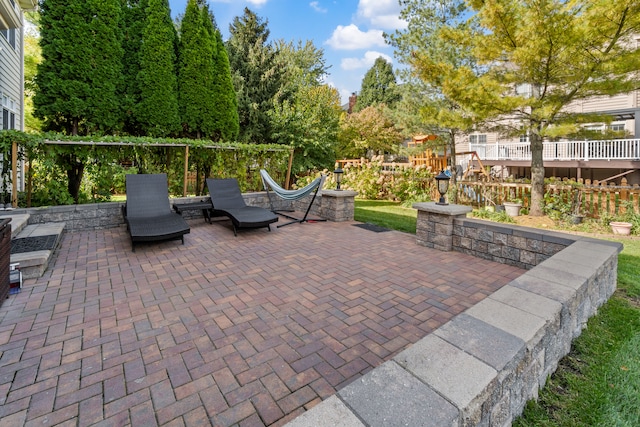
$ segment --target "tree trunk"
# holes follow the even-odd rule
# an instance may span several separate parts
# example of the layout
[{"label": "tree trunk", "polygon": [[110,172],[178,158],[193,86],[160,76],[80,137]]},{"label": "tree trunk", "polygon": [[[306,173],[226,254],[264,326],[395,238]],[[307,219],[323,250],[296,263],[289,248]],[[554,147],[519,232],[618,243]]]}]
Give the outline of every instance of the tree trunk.
[{"label": "tree trunk", "polygon": [[452,175],[451,184],[452,188],[455,189],[453,195],[453,199],[452,203],[457,205],[458,201],[457,180],[457,173],[456,166],[457,168],[456,161],[457,163],[456,155],[455,138],[456,130],[450,129],[450,145],[451,171]]},{"label": "tree trunk", "polygon": [[200,183],[201,181],[201,169],[202,169],[200,165],[196,165],[196,182],[194,187],[195,196],[199,196],[202,194],[201,189]]},{"label": "tree trunk", "polygon": [[539,133],[533,132],[530,135],[530,143],[532,159],[531,160],[531,204],[529,210],[529,214],[532,216],[543,216],[544,184],[545,171],[543,161],[543,142]]},{"label": "tree trunk", "polygon": [[84,168],[84,163],[77,161],[73,159],[69,159],[69,166],[67,170],[68,184],[68,190],[71,196],[73,197],[75,204],[79,204],[79,192],[81,184]]}]

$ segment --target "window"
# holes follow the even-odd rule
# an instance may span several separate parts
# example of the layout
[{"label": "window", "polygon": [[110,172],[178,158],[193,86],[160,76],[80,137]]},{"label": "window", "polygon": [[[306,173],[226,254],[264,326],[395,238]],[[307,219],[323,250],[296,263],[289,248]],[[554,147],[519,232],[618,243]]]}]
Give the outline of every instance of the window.
[{"label": "window", "polygon": [[523,134],[519,136],[519,142],[523,143],[527,143],[529,142],[529,138],[528,134]]},{"label": "window", "polygon": [[613,131],[619,132],[623,132],[625,131],[625,127],[624,123],[612,123],[609,127],[610,130]]},{"label": "window", "polygon": [[585,130],[593,132],[603,132],[604,130],[604,125],[602,124],[596,124],[594,125],[588,125],[584,127]]},{"label": "window", "polygon": [[15,129],[15,114],[14,110],[15,106],[15,102],[11,99],[6,96],[2,96],[2,125],[1,129],[4,130]]},{"label": "window", "polygon": [[15,51],[16,47],[16,29],[12,28],[13,29],[4,30],[0,30],[0,34],[2,34],[9,44]]},{"label": "window", "polygon": [[485,134],[482,135],[470,135],[469,138],[469,143],[472,144],[486,144],[487,139]]}]

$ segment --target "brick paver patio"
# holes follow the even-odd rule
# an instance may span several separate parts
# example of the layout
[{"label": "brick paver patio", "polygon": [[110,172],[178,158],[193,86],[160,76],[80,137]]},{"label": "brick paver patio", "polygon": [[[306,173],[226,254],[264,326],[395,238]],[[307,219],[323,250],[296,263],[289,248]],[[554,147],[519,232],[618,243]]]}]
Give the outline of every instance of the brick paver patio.
[{"label": "brick paver patio", "polygon": [[0,308],[0,426],[35,425],[174,426],[247,426],[282,425],[421,338],[519,275],[524,271],[457,253],[444,253],[416,245],[415,236],[396,232],[374,232],[356,227],[351,223],[315,223],[292,225],[268,233],[265,229],[241,231],[235,238],[228,222],[210,224],[194,220],[183,245],[176,241],[138,247],[133,254],[125,228],[65,234],[55,260],[42,278],[27,280],[21,293],[8,298]]}]

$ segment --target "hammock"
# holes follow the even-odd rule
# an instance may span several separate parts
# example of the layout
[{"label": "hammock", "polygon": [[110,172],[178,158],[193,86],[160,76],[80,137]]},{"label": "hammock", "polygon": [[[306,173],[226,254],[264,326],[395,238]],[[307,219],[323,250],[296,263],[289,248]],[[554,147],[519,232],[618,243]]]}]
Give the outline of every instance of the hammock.
[{"label": "hammock", "polygon": [[[283,188],[270,176],[266,170],[261,169],[260,172],[264,187],[268,197],[271,208],[273,212],[293,220],[292,221],[276,226],[279,228],[294,223],[301,223],[307,221],[307,217],[318,192],[322,187],[326,176],[322,175],[303,188],[296,190],[287,190]],[[313,193],[313,196],[302,219],[299,219],[283,213],[283,210],[274,210],[270,190],[284,200],[293,201],[301,199]],[[324,219],[316,220],[313,221],[325,221]]]}]

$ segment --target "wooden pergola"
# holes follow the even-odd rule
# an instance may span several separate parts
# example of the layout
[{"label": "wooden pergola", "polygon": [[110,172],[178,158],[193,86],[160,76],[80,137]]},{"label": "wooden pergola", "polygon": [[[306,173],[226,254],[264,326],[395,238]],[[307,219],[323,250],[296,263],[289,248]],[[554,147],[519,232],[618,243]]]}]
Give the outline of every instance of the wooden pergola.
[{"label": "wooden pergola", "polygon": [[[106,142],[84,141],[66,141],[56,140],[58,141],[45,140],[44,143],[52,145],[66,145],[71,146],[75,145],[84,146],[128,146],[161,147],[184,148],[184,165],[183,188],[183,196],[187,195],[187,182],[189,166],[189,145],[182,143],[171,144],[167,143],[148,143]],[[12,147],[12,197],[11,204],[16,209],[18,201],[18,193],[17,186],[18,174],[17,169],[18,147],[17,142],[13,142]],[[294,151],[294,147],[284,147],[281,149],[273,148],[265,151],[288,151],[290,152],[286,177],[285,188],[289,188],[291,171]],[[215,145],[205,145],[197,148],[214,149],[237,150],[237,148],[227,146]]]}]

